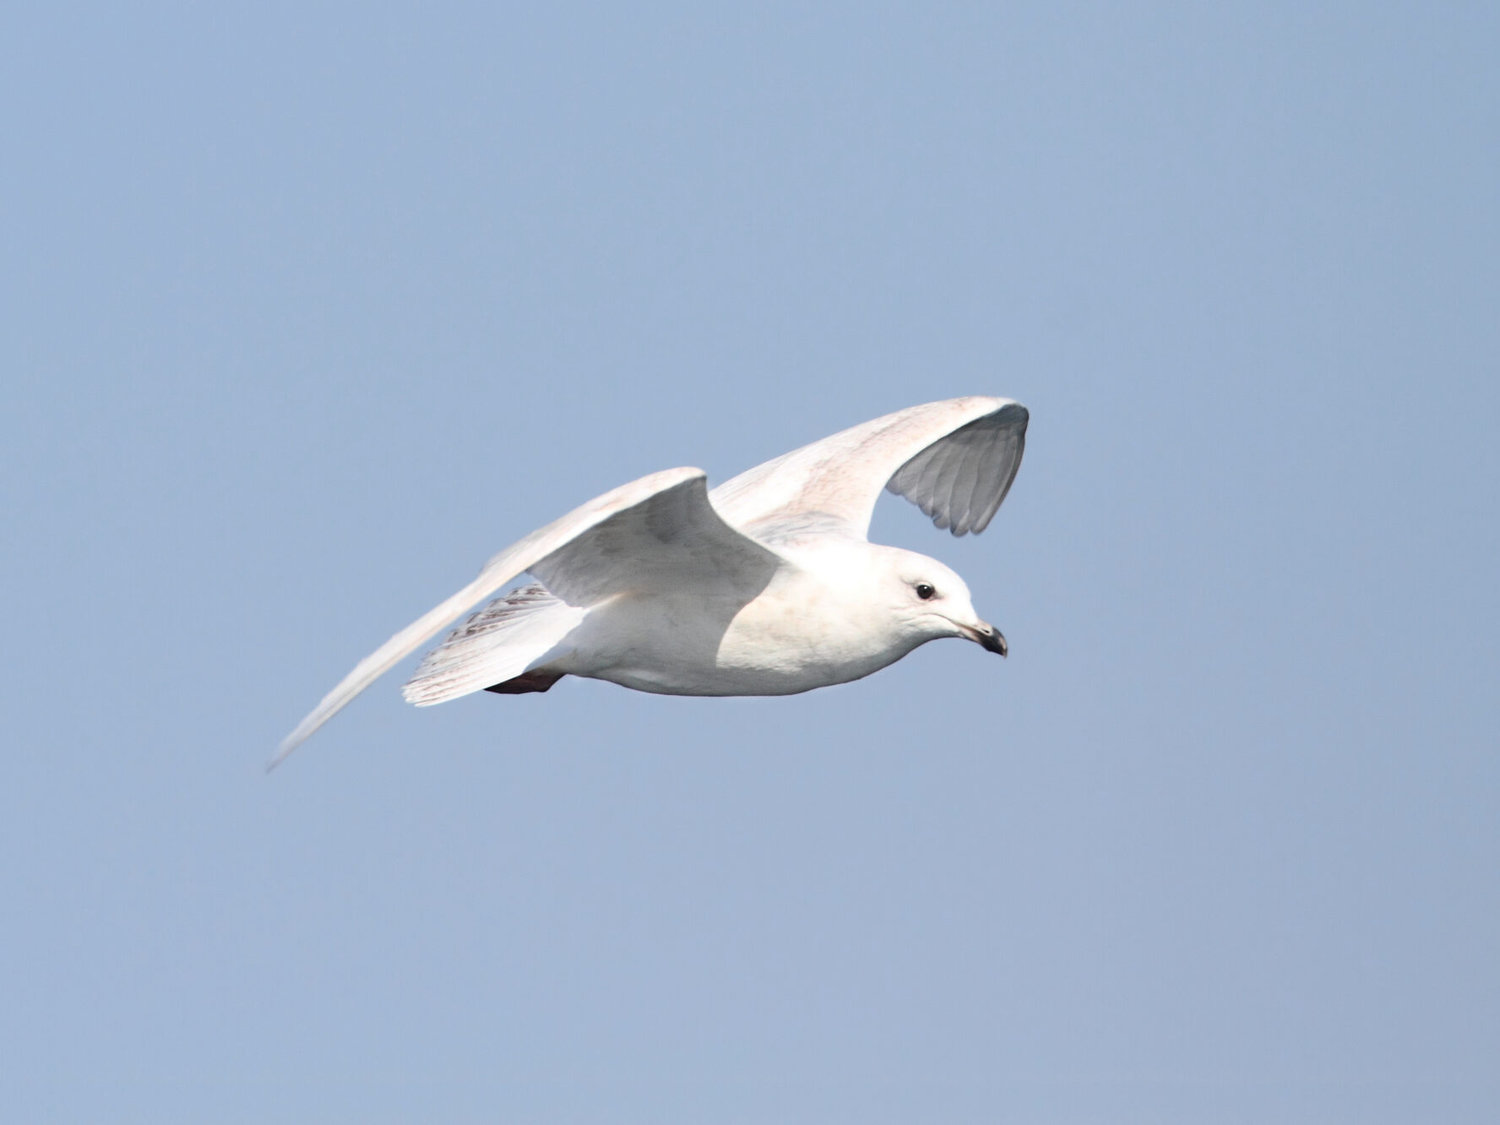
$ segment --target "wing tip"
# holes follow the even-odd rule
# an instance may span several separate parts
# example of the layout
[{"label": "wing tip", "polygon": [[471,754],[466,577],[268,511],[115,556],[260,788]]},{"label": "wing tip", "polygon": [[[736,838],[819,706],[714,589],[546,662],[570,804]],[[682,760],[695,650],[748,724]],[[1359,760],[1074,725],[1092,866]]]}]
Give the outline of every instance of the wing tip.
[{"label": "wing tip", "polygon": [[401,687],[402,700],[415,707],[424,708],[442,703],[480,689],[461,685],[457,682],[459,678],[445,672],[434,675],[423,676],[420,671],[415,676]]},{"label": "wing tip", "polygon": [[305,740],[306,735],[298,737],[295,731],[284,739],[266,763],[264,769],[265,774],[269,774],[273,771]]}]

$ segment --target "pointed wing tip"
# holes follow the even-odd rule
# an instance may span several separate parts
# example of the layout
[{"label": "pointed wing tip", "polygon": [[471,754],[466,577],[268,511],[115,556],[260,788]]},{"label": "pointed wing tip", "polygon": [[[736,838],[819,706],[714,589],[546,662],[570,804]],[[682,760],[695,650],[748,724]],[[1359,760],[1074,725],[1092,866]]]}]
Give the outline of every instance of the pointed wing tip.
[{"label": "pointed wing tip", "polygon": [[456,697],[445,692],[446,681],[441,684],[435,684],[432,680],[419,682],[420,670],[419,674],[401,688],[404,702],[419,708],[432,706]]},{"label": "pointed wing tip", "polygon": [[675,468],[662,470],[630,482],[604,496],[647,494],[667,489],[695,479],[706,481],[707,475],[705,470],[691,466],[683,466]]},{"label": "pointed wing tip", "polygon": [[950,405],[974,408],[982,404],[990,406],[989,415],[1006,414],[1018,422],[1025,422],[1029,417],[1029,410],[1025,405],[1014,399],[1005,396],[985,395],[973,395],[931,404],[933,406],[946,406]]},{"label": "pointed wing tip", "polygon": [[1024,428],[1029,422],[1029,409],[1021,403],[1012,399],[999,398],[991,400],[999,403],[998,407],[992,412],[992,416],[1002,419],[1007,424]]},{"label": "pointed wing tip", "polygon": [[285,737],[265,765],[265,771],[268,775],[278,766],[310,736],[316,728],[312,730],[304,730],[302,724]]},{"label": "pointed wing tip", "polygon": [[297,744],[288,741],[282,743],[265,764],[264,771],[268,775],[289,756],[291,752],[295,749]]},{"label": "pointed wing tip", "polygon": [[266,764],[265,772],[269,774],[325,724],[339,708],[325,712],[325,708],[321,706],[301,721],[281,742]]}]

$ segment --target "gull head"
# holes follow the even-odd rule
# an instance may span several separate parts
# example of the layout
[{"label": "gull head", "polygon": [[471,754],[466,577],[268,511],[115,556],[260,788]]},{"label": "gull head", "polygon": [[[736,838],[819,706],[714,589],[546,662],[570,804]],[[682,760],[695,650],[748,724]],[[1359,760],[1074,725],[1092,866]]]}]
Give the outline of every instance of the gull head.
[{"label": "gull head", "polygon": [[999,630],[979,617],[972,604],[970,591],[961,577],[941,562],[914,552],[888,547],[878,547],[882,598],[894,613],[904,632],[919,644],[943,637],[958,637],[972,641],[989,651],[1005,656],[1008,651],[1006,640]]}]

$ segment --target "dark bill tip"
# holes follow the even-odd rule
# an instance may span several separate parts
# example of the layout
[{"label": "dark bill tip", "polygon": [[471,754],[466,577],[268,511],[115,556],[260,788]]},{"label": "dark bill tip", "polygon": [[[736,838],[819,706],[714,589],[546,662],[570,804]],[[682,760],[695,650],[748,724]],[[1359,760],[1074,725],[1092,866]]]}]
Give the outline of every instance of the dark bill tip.
[{"label": "dark bill tip", "polygon": [[978,626],[971,629],[965,629],[973,639],[988,651],[997,653],[1003,657],[1008,655],[1008,646],[1005,638],[1001,632],[989,624],[981,622]]}]

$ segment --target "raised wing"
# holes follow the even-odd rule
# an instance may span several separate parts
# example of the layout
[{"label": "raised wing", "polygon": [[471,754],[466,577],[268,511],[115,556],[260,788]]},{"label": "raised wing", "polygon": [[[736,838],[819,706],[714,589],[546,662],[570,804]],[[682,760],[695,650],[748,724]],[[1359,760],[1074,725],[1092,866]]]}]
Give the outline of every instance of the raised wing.
[{"label": "raised wing", "polygon": [[1009,399],[973,396],[912,407],[857,426],[752,468],[713,490],[711,501],[729,523],[751,531],[785,521],[794,524],[812,519],[841,526],[850,533],[865,537],[879,492],[886,488],[915,502],[940,527],[957,536],[984,531],[1006,495],[1020,465],[1029,415],[1025,407]]},{"label": "raised wing", "polygon": [[570,605],[588,607],[616,594],[668,590],[715,591],[750,598],[764,587],[784,560],[727,525],[709,503],[703,471],[683,467],[652,474],[596,498],[492,557],[474,581],[411,624],[359,663],[285,739],[267,768],[276,765],[381,675],[474,605],[527,571],[542,579],[554,594]]}]

